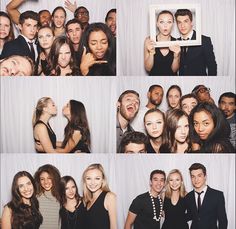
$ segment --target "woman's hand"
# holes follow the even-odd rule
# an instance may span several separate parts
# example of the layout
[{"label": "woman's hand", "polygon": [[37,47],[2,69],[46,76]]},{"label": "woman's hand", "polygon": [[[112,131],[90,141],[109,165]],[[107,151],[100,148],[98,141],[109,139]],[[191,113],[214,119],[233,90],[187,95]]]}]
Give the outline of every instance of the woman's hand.
[{"label": "woman's hand", "polygon": [[151,37],[147,37],[145,40],[144,45],[145,49],[151,54],[155,54],[155,45],[154,47],[155,43],[154,41],[149,38]]}]

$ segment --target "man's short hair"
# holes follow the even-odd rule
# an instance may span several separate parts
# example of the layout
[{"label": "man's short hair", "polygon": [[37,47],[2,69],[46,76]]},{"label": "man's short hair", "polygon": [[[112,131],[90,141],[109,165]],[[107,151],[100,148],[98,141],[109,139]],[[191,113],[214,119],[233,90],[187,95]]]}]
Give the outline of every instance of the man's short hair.
[{"label": "man's short hair", "polygon": [[139,93],[134,90],[128,90],[124,91],[120,96],[119,95],[118,102],[121,102],[123,98],[126,94],[135,94],[139,99]]},{"label": "man's short hair", "polygon": [[76,24],[75,23],[79,24],[82,30],[83,30],[83,26],[81,22],[76,18],[74,18],[70,20],[66,23],[65,28],[67,33],[68,31],[68,26],[72,24]]},{"label": "man's short hair", "polygon": [[180,106],[182,110],[182,103],[184,99],[190,98],[194,98],[197,102],[198,104],[198,100],[195,94],[191,93],[184,95],[180,98]]},{"label": "man's short hair", "polygon": [[161,85],[155,84],[156,85],[151,85],[149,88],[148,92],[152,93],[153,90],[157,87],[162,89],[163,91],[163,87]]},{"label": "man's short hair", "polygon": [[125,151],[125,147],[130,143],[140,144],[144,144],[145,148],[146,151],[146,147],[148,143],[148,139],[146,135],[144,133],[136,131],[131,131],[133,132],[127,132],[129,133],[125,134],[121,140],[119,148],[119,153],[124,153]]},{"label": "man's short hair", "polygon": [[203,172],[204,176],[206,176],[206,168],[203,164],[199,163],[196,163],[192,164],[189,168],[190,173],[192,172],[190,171],[201,169]]},{"label": "man's short hair", "polygon": [[39,22],[39,17],[38,13],[37,13],[33,11],[26,11],[22,13],[21,12],[19,19],[19,24],[23,25],[23,23],[24,23],[26,19],[31,19],[36,21]]},{"label": "man's short hair", "polygon": [[116,13],[116,9],[114,8],[110,10],[109,10],[106,15],[105,20],[105,22],[107,22],[109,14],[112,13]]},{"label": "man's short hair", "polygon": [[192,13],[189,9],[178,9],[175,14],[175,17],[177,21],[177,17],[180,16],[189,16],[191,22],[193,18]]},{"label": "man's short hair", "polygon": [[221,94],[218,101],[218,103],[219,105],[223,97],[232,98],[234,99],[235,105],[236,103],[236,94],[232,92],[226,92],[222,94]]},{"label": "man's short hair", "polygon": [[87,8],[83,6],[79,6],[75,11],[74,14],[74,18],[77,18],[77,15],[80,9],[85,9],[88,13],[89,15],[89,12]]},{"label": "man's short hair", "polygon": [[160,170],[156,169],[158,170],[153,170],[150,174],[150,181],[152,181],[152,179],[155,174],[162,174],[164,177],[164,182],[166,179],[166,175],[164,171],[162,170]]},{"label": "man's short hair", "polygon": [[50,14],[51,15],[50,11],[46,9],[42,9],[44,10],[40,10],[38,13],[39,17],[42,13],[46,12]]}]

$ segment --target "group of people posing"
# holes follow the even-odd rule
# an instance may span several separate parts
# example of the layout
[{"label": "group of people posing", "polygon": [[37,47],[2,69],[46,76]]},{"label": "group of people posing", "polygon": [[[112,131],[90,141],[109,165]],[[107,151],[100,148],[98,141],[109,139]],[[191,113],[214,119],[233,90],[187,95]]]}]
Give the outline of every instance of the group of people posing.
[{"label": "group of people posing", "polygon": [[5,205],[2,216],[2,229],[80,229],[117,229],[116,206],[116,195],[110,191],[105,173],[101,164],[91,164],[83,171],[82,179],[83,197],[79,193],[75,179],[68,175],[61,177],[59,170],[54,166],[50,164],[46,164],[38,168],[33,177],[28,171],[20,171],[14,176],[12,184],[12,198],[10,202]]},{"label": "group of people posing", "polygon": [[[144,48],[144,66],[149,75],[164,76],[180,75],[181,76],[202,76],[209,75],[213,76],[217,75],[217,66],[213,49],[213,46],[210,38],[201,34],[201,45],[193,46],[186,46],[172,45],[169,47],[159,48],[155,47],[156,43],[165,41],[174,41],[179,40],[183,41],[192,40],[196,40],[196,31],[194,30],[193,15],[189,9],[178,9],[173,16],[171,11],[165,10],[161,11],[157,16],[156,24],[158,33],[156,36],[156,40],[152,40],[149,36],[145,39]],[[174,24],[174,19],[175,19],[180,34],[180,38],[175,38],[171,35]]]},{"label": "group of people posing", "polygon": [[64,133],[64,139],[62,142],[58,141],[54,132],[49,123],[50,118],[57,115],[57,108],[53,100],[49,97],[43,97],[38,100],[35,110],[33,114],[33,132],[36,152],[41,153],[90,153],[90,132],[85,108],[82,102],[75,100],[71,100],[64,106],[62,110],[62,114],[67,118],[68,122],[65,128]]},{"label": "group of people posing", "polygon": [[125,90],[119,97],[117,103],[117,122],[116,126],[117,138],[117,153],[210,153],[234,153],[236,145],[236,117],[235,113],[236,103],[236,98],[234,92],[227,92],[220,95],[218,102],[218,108],[210,93],[210,89],[203,85],[198,85],[194,87],[191,93],[182,96],[181,88],[177,85],[171,85],[167,91],[166,95],[166,99],[169,109],[165,112],[158,108],[162,101],[164,94],[164,88],[160,85],[151,85],[147,94],[148,101],[145,107],[140,108],[140,102],[139,93],[133,90]]},{"label": "group of people posing", "polygon": [[227,229],[228,222],[226,213],[224,196],[223,192],[213,189],[207,185],[207,174],[206,167],[200,163],[194,163],[189,167],[190,177],[194,190],[188,193],[185,188],[184,181],[182,174],[177,168],[170,171],[166,180],[166,175],[164,171],[160,170],[153,170],[150,175],[150,190],[136,197],[131,203],[125,224],[125,229],[137,229],[160,229],[161,222],[161,218],[164,217],[164,221],[162,225],[161,229],[189,229],[188,221],[192,221],[190,228],[193,229]]},{"label": "group of people posing", "polygon": [[[42,10],[38,13],[30,10],[20,13],[17,9],[25,0],[12,0],[6,7],[8,14],[4,11],[0,11],[0,31],[0,76],[28,76],[32,75],[51,76],[85,76],[90,75],[101,76],[111,76],[116,75],[116,9],[110,9],[105,17],[105,23],[99,22],[89,24],[89,10],[83,6],[78,7],[69,1],[66,1],[66,7],[74,13],[74,18],[67,21],[67,14],[65,9],[61,6],[56,7],[51,14],[48,10]],[[17,25],[20,31],[20,35],[14,40],[13,23]]]}]

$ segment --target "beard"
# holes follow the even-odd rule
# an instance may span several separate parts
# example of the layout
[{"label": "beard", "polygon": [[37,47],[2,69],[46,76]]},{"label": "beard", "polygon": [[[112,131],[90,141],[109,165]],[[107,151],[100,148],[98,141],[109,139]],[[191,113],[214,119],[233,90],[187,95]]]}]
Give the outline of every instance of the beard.
[{"label": "beard", "polygon": [[135,119],[133,118],[137,115],[138,111],[138,110],[134,113],[130,115],[127,114],[125,109],[123,105],[121,105],[119,111],[122,117],[128,121],[132,121],[130,120]]},{"label": "beard", "polygon": [[150,101],[153,105],[158,106],[161,104],[161,100],[155,100],[151,98],[150,97]]}]

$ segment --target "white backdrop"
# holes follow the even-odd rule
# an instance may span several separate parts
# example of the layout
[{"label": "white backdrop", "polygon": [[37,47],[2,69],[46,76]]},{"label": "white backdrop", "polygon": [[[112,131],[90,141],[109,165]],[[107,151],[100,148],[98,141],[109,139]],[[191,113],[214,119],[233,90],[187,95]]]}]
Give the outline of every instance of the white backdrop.
[{"label": "white backdrop", "polygon": [[91,134],[92,150],[93,153],[115,153],[115,111],[116,113],[115,105],[117,97],[116,92],[116,83],[113,77],[94,77],[90,78],[74,77],[29,77],[15,78],[1,77],[1,137],[2,143],[0,148],[2,153],[35,153],[32,126],[32,115],[37,103],[38,99],[44,96],[48,96],[53,99],[58,108],[58,112],[57,116],[50,119],[50,123],[57,136],[57,140],[63,140],[64,129],[67,122],[66,118],[62,116],[62,108],[70,99],[74,99],[84,103],[86,110]]},{"label": "white backdrop", "polygon": [[192,163],[199,162],[205,165],[207,169],[207,184],[212,188],[220,190],[224,192],[227,213],[229,222],[228,227],[230,229],[235,228],[235,155],[231,155],[227,154],[223,155],[214,154],[209,155],[205,154],[179,155],[121,155],[94,154],[88,155],[55,155],[24,154],[24,156],[17,154],[1,154],[1,188],[0,193],[1,199],[0,214],[4,205],[10,200],[11,196],[10,190],[13,177],[18,171],[27,170],[33,175],[38,167],[48,163],[55,165],[60,171],[62,176],[67,175],[71,175],[75,178],[81,194],[81,178],[83,170],[91,163],[101,163],[103,166],[107,175],[110,188],[117,195],[118,211],[118,228],[122,229],[127,215],[128,209],[132,201],[136,196],[149,190],[149,176],[151,171],[155,169],[162,169],[168,174],[171,169],[177,168],[182,172],[186,188],[188,192],[192,190],[191,182],[188,170]]},{"label": "white backdrop", "polygon": [[120,75],[146,75],[143,58],[144,42],[145,38],[150,35],[149,28],[149,4],[156,4],[199,3],[201,4],[201,22],[202,34],[211,37],[218,66],[218,75],[231,76],[235,77],[235,0],[226,0],[222,2],[222,0],[194,0],[190,1],[182,0],[145,0],[127,1],[123,0],[121,1],[117,1],[117,6],[119,15],[118,22],[119,33],[118,52],[118,71]]}]

